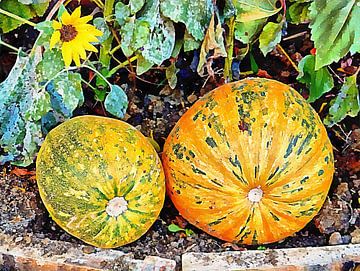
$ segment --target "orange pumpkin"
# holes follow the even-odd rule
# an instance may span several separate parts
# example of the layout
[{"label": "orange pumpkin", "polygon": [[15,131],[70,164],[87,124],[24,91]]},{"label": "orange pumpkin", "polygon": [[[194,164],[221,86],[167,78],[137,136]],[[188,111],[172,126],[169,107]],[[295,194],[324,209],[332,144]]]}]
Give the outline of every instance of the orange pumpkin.
[{"label": "orange pumpkin", "polygon": [[275,242],[293,234],[301,229],[317,214],[325,199],[331,183],[334,170],[332,147],[320,118],[312,108],[294,89],[277,81],[257,78],[251,78],[222,86],[214,90],[198,101],[183,115],[170,134],[164,146],[163,163],[166,176],[168,193],[181,215],[191,223],[208,233],[223,240],[248,244],[258,244]]}]

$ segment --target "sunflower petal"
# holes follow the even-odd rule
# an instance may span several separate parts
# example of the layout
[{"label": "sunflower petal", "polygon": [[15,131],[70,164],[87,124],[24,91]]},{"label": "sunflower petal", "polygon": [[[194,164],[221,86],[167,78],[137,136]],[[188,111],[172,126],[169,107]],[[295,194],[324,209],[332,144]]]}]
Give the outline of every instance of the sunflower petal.
[{"label": "sunflower petal", "polygon": [[87,51],[98,52],[97,48],[93,46],[93,45],[89,43],[85,43],[84,46],[84,47]]},{"label": "sunflower petal", "polygon": [[54,31],[54,32],[51,37],[50,42],[50,49],[54,48],[55,45],[60,41],[60,37],[61,37],[60,31]]},{"label": "sunflower petal", "polygon": [[79,67],[80,67],[81,63],[80,62],[79,54],[75,49],[72,53],[72,57],[74,61],[76,66]]},{"label": "sunflower petal", "polygon": [[78,23],[81,24],[85,24],[89,21],[92,20],[93,16],[89,15],[82,17],[77,20]]},{"label": "sunflower petal", "polygon": [[68,25],[72,23],[72,19],[70,15],[67,10],[65,10],[62,15],[61,18],[62,25],[63,24]]},{"label": "sunflower petal", "polygon": [[64,42],[62,46],[62,54],[64,62],[66,67],[69,67],[72,61],[72,52],[71,43],[69,42]]},{"label": "sunflower petal", "polygon": [[52,23],[52,25],[53,29],[58,30],[60,30],[62,28],[62,24],[59,22],[54,20]]},{"label": "sunflower petal", "polygon": [[79,6],[79,7],[75,9],[71,15],[72,20],[76,20],[80,18],[81,14],[81,6]]}]

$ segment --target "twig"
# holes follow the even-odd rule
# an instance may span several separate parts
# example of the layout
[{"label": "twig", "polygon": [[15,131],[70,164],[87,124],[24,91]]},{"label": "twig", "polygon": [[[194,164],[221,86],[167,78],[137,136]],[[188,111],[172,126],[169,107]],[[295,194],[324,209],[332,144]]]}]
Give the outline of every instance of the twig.
[{"label": "twig", "polygon": [[276,44],[278,45],[276,46],[279,50],[289,61],[295,70],[299,73],[300,71],[296,64],[294,62],[289,56],[280,44]]},{"label": "twig", "polygon": [[59,0],[59,2],[58,0],[50,11],[48,15],[47,15],[45,20],[47,21],[51,20],[54,15],[58,10],[60,7],[66,0]]},{"label": "twig", "polygon": [[137,60],[138,56],[136,55],[123,62],[117,66],[110,70],[107,76],[110,77],[116,72],[120,69],[125,67],[126,65],[130,64],[136,60]]},{"label": "twig", "polygon": [[17,15],[7,11],[0,8],[0,13],[12,18],[13,19],[14,19],[21,22],[29,25],[33,27],[36,25],[36,24],[28,20]]},{"label": "twig", "polygon": [[20,50],[17,48],[5,42],[0,39],[0,45],[2,45],[9,48],[10,49],[11,49],[17,52],[18,54]]},{"label": "twig", "polygon": [[294,34],[290,36],[288,36],[282,39],[284,41],[290,40],[295,38],[300,37],[308,33],[307,31],[302,31],[304,32],[301,32]]},{"label": "twig", "polygon": [[329,70],[338,78],[340,82],[344,84],[344,80],[337,74],[336,73],[330,66],[328,66]]}]

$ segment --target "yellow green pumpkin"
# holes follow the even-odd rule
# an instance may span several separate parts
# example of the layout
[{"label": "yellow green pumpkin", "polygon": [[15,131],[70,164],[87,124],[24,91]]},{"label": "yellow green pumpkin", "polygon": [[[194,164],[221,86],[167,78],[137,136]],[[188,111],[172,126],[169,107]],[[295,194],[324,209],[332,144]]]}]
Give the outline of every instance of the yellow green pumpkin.
[{"label": "yellow green pumpkin", "polygon": [[183,115],[166,140],[162,157],[168,193],[181,215],[191,223],[208,233],[223,240],[247,244],[258,244],[275,242],[293,234],[301,229],[316,215],[326,198],[333,177],[334,167],[332,148],[325,129],[319,117],[313,109],[295,90],[284,84],[273,80],[255,78],[251,78],[222,86],[214,90],[198,101]]},{"label": "yellow green pumpkin", "polygon": [[165,181],[161,161],[153,147],[143,135],[133,127],[124,122],[108,118],[92,116],[84,116],[74,118],[61,124],[50,132],[43,143],[37,158],[36,167],[36,174],[40,195],[53,220],[61,227],[71,234],[92,245],[105,248],[117,247],[134,241],[141,237],[151,226],[158,216],[163,205],[165,193]]}]

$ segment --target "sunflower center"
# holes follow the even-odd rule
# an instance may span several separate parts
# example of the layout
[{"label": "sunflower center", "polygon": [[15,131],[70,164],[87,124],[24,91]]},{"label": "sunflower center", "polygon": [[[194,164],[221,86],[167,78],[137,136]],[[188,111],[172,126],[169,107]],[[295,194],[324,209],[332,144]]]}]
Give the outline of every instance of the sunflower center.
[{"label": "sunflower center", "polygon": [[61,41],[66,42],[68,42],[74,39],[78,33],[75,27],[71,25],[63,25],[60,31],[61,36],[60,37]]}]

